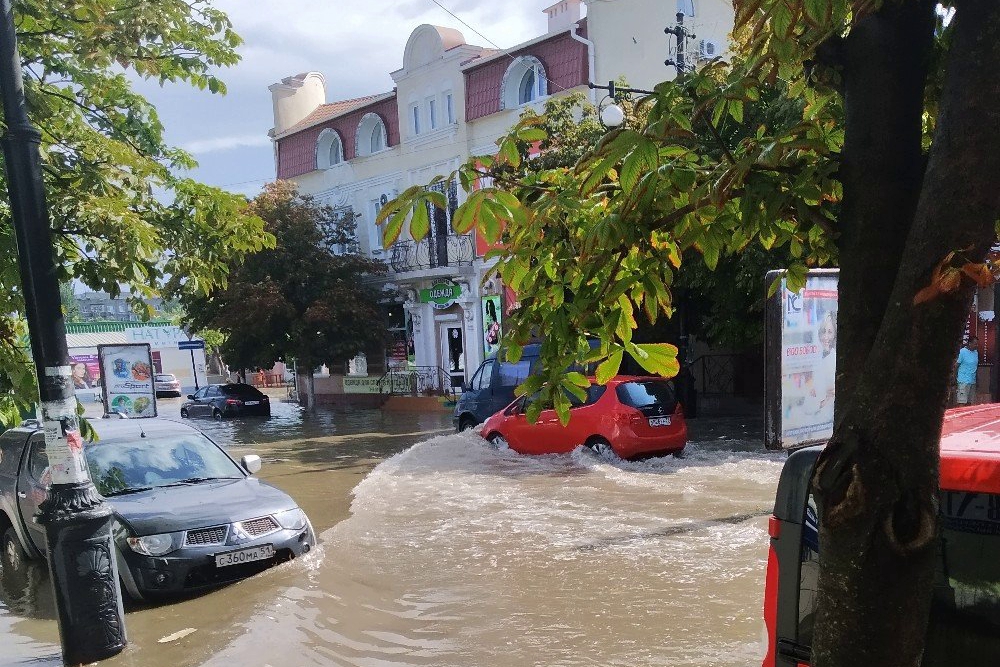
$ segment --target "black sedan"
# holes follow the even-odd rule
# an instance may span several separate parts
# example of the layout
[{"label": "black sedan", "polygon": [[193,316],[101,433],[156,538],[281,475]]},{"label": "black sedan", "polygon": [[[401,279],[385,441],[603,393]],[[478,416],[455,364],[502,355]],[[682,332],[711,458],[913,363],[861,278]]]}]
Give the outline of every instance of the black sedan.
[{"label": "black sedan", "polygon": [[253,386],[240,383],[229,383],[218,385],[209,385],[198,390],[195,394],[189,395],[181,407],[180,414],[182,418],[206,416],[218,419],[233,416],[260,416],[269,417],[271,413],[269,398]]},{"label": "black sedan", "polygon": [[[115,512],[114,540],[123,590],[137,600],[158,594],[183,593],[231,582],[308,552],[315,543],[315,535],[307,516],[286,493],[251,476],[260,468],[260,457],[245,455],[239,464],[204,434],[182,423],[164,419],[118,419],[113,417],[92,422],[100,438],[85,448],[92,479]],[[6,479],[0,470],[0,506],[12,526],[4,546],[16,551],[12,561],[41,558],[45,548],[43,528],[31,520],[48,487],[48,462],[41,430],[31,426],[8,430],[0,438],[4,458],[15,455],[20,460],[15,479]]]}]

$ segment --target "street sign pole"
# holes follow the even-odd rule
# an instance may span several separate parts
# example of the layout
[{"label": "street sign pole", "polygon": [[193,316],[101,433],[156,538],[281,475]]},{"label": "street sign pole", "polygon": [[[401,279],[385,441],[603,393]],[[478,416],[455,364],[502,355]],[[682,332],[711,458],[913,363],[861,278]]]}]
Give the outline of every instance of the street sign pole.
[{"label": "street sign pole", "polygon": [[191,349],[190,352],[192,369],[194,377],[195,387],[195,391],[198,391],[200,389],[198,381],[198,377],[195,359],[194,349]]},{"label": "street sign pole", "polygon": [[63,659],[69,665],[94,662],[119,653],[127,645],[114,546],[111,533],[112,513],[90,479],[79,428],[50,226],[40,165],[39,145],[41,136],[28,120],[11,0],[0,0],[0,91],[7,129],[3,139],[3,154],[33,359],[38,380],[41,418],[52,481],[46,500],[41,504],[36,519],[46,530],[48,564],[56,603]]}]

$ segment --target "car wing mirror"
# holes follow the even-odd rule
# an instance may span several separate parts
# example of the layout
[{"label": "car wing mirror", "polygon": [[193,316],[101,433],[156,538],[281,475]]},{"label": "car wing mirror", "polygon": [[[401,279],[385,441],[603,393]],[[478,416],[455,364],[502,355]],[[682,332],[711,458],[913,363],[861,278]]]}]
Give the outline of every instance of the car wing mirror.
[{"label": "car wing mirror", "polygon": [[187,397],[188,399],[193,400],[195,399],[195,396],[192,394],[188,394]]},{"label": "car wing mirror", "polygon": [[252,454],[242,456],[241,461],[241,465],[248,473],[253,474],[259,472],[262,466],[262,461],[259,455]]}]

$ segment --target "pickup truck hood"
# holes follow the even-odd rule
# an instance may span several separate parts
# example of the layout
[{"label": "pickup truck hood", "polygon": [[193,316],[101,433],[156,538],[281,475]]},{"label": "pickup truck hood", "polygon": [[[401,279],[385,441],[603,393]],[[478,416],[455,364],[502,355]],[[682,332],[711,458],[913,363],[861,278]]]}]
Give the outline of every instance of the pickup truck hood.
[{"label": "pickup truck hood", "polygon": [[259,517],[297,507],[295,501],[282,491],[253,477],[240,480],[225,480],[153,489],[129,495],[113,496],[108,499],[120,521],[126,524],[138,535],[165,533],[230,523]]}]

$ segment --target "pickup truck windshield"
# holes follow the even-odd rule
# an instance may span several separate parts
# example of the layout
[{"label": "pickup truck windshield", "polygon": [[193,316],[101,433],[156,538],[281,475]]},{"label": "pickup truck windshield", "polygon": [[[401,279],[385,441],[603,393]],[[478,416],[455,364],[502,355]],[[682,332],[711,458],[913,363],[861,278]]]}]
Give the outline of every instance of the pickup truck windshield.
[{"label": "pickup truck windshield", "polygon": [[244,478],[244,472],[212,442],[199,434],[185,433],[177,435],[124,441],[97,441],[87,446],[86,453],[92,479],[102,495],[110,496],[146,487],[153,488],[183,483],[189,480],[202,480],[222,478]]}]

